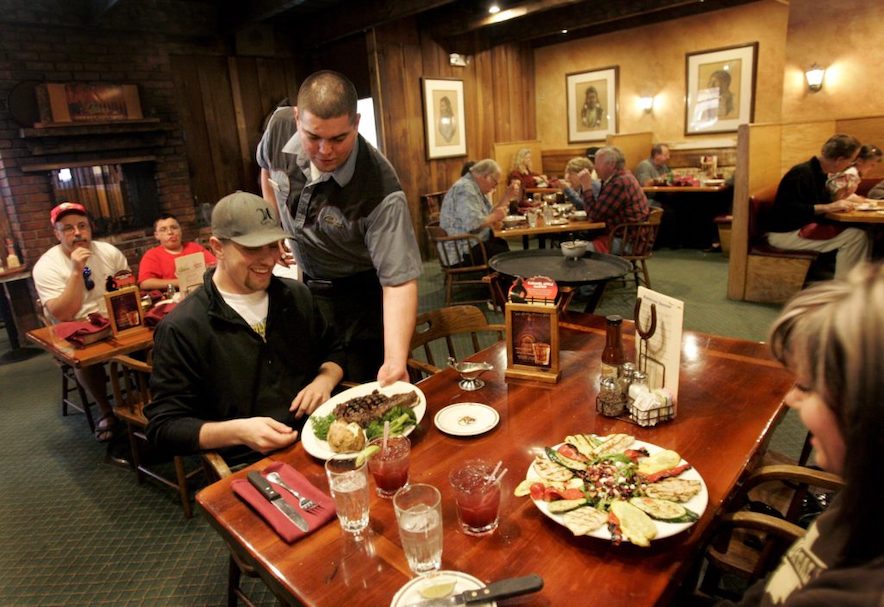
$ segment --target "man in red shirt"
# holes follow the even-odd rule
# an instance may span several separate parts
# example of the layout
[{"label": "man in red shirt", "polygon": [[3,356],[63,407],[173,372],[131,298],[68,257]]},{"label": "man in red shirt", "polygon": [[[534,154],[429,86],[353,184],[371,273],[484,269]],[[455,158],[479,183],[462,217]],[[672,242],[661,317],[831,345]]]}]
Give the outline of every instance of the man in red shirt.
[{"label": "man in red shirt", "polygon": [[[621,150],[613,145],[602,148],[596,152],[595,168],[602,185],[596,200],[586,208],[589,221],[602,221],[606,223],[606,227],[609,232],[618,224],[632,222],[641,222],[648,219],[650,209],[646,196],[634,175],[625,169],[625,159]],[[608,253],[608,235],[594,239],[590,246],[594,251]]]},{"label": "man in red shirt", "polygon": [[177,288],[179,287],[176,269],[175,260],[180,257],[199,252],[203,253],[206,265],[213,266],[216,262],[215,256],[205,248],[194,242],[182,243],[182,233],[180,225],[175,216],[167,213],[159,216],[154,225],[155,229],[154,236],[160,244],[145,253],[139,265],[138,280],[139,285],[143,290],[164,289],[170,284]]}]

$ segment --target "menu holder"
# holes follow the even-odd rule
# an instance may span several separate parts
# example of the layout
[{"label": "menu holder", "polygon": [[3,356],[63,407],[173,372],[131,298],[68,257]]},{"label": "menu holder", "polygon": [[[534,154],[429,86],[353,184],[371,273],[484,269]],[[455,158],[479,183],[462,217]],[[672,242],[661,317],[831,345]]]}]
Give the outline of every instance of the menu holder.
[{"label": "menu holder", "polygon": [[679,383],[679,373],[682,345],[684,302],[640,286],[636,295],[643,302],[635,319],[638,326],[645,327],[650,326],[651,307],[655,307],[656,321],[656,331],[646,341],[642,350],[642,340],[636,338],[636,359],[638,368],[648,374],[648,385],[651,390],[664,387],[672,393],[673,404],[677,403]]},{"label": "menu holder", "polygon": [[504,375],[508,378],[530,379],[550,383],[557,383],[561,375],[559,364],[559,321],[557,307],[548,305],[520,303],[506,303],[505,310],[507,357],[507,368]]},{"label": "menu holder", "polygon": [[141,303],[140,289],[137,285],[105,293],[106,306],[112,332],[115,337],[140,327],[144,325],[144,318]]},{"label": "menu holder", "polygon": [[179,290],[182,294],[186,295],[203,285],[203,276],[206,270],[205,257],[201,251],[191,254],[182,256],[175,259],[176,273],[178,280]]}]

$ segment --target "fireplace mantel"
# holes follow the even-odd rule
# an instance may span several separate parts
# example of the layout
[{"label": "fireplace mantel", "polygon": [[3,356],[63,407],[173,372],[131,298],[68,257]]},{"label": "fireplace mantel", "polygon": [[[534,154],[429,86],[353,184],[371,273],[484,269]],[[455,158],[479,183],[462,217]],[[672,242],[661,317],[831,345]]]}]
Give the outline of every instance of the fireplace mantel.
[{"label": "fireplace mantel", "polygon": [[148,118],[133,120],[120,120],[96,122],[64,123],[36,123],[33,128],[23,128],[19,130],[20,138],[27,139],[53,137],[78,137],[101,136],[136,133],[146,133],[171,130],[175,126],[169,123],[163,123],[157,118]]}]

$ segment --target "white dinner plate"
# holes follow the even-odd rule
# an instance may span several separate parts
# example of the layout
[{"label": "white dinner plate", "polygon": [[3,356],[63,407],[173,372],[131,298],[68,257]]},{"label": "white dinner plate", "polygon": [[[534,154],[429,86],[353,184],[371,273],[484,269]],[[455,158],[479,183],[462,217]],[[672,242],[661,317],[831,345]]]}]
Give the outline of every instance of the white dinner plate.
[{"label": "white dinner plate", "polygon": [[858,211],[875,211],[879,210],[879,206],[874,203],[863,203],[854,208]]},{"label": "white dinner plate", "polygon": [[[708,503],[708,490],[699,472],[692,467],[676,477],[688,480],[699,480],[701,484],[700,491],[689,501],[680,504],[700,516],[704,513]],[[652,542],[675,535],[692,526],[695,522],[683,523],[670,523],[652,519],[657,529],[657,535]],[[533,500],[535,505],[541,512],[554,521],[564,526],[564,515],[550,513],[547,502],[543,500]],[[651,455],[663,450],[664,448],[640,440],[636,440],[627,448],[636,449],[644,446]],[[611,540],[611,536],[606,523],[587,535],[601,539]],[[528,481],[543,481],[536,471],[532,462],[526,475]],[[560,443],[551,448],[555,449],[565,443]],[[687,463],[683,458],[679,465]],[[622,541],[628,541],[625,537]]]},{"label": "white dinner plate", "polygon": [[546,223],[546,225],[553,226],[559,226],[566,225],[570,222],[566,219],[553,219]]},{"label": "white dinner plate", "polygon": [[[426,397],[419,388],[411,384],[400,381],[382,388],[379,387],[379,383],[375,381],[360,385],[337,394],[321,405],[309,416],[325,416],[331,413],[337,405],[353,398],[370,394],[375,389],[388,396],[410,391],[415,391],[418,396],[418,403],[413,407],[418,425],[426,413]],[[318,439],[313,431],[312,421],[309,417],[304,425],[301,435],[301,441],[306,451],[315,457],[325,460],[335,455],[328,445],[327,441]],[[416,426],[412,426],[403,433],[408,436]]]},{"label": "white dinner plate", "polygon": [[[450,596],[470,590],[477,590],[487,586],[474,576],[460,572],[443,570],[429,576],[419,576],[406,583],[394,596],[389,607],[403,607],[424,600],[420,593],[420,589],[427,585],[434,584],[444,580],[455,580],[455,588]],[[470,603],[470,607],[496,607],[498,603],[493,602]]]},{"label": "white dinner plate", "polygon": [[499,421],[499,414],[494,408],[480,403],[469,402],[465,403],[458,403],[447,406],[442,409],[435,415],[434,422],[438,429],[448,434],[459,436],[472,436],[484,433],[495,427]]}]

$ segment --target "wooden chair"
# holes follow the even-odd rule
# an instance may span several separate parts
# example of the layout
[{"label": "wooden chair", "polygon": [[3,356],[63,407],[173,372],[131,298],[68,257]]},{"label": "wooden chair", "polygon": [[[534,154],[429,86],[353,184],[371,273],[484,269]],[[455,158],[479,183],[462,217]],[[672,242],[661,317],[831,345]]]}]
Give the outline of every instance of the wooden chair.
[{"label": "wooden chair", "polygon": [[653,247],[659,231],[663,210],[658,208],[652,208],[648,220],[644,222],[623,223],[615,226],[609,234],[609,250],[615,251],[614,243],[619,240],[619,256],[630,261],[636,285],[644,284],[647,288],[652,288],[646,262],[653,255]]},{"label": "wooden chair", "polygon": [[[843,487],[843,481],[835,474],[790,464],[774,464],[758,467],[744,482],[726,506],[726,512],[716,520],[704,557],[707,566],[698,586],[700,596],[722,596],[735,599],[718,586],[723,574],[735,575],[750,583],[762,578],[774,569],[793,542],[805,534],[805,529],[798,525],[802,502],[811,486],[835,491]],[[700,570],[702,563],[697,563],[696,570]]]},{"label": "wooden chair", "polygon": [[[496,332],[498,340],[503,338],[505,326],[501,324],[489,324],[482,310],[472,305],[456,305],[424,313],[418,316],[410,345],[411,356],[407,362],[412,381],[418,381],[424,377],[440,372],[443,369],[436,365],[432,344],[444,339],[447,355],[459,360],[455,341],[466,342],[465,336],[469,334],[473,353],[478,352],[481,348],[479,337],[480,333]],[[426,362],[414,357],[416,351],[422,349]],[[461,340],[455,340],[455,336],[464,336]]]},{"label": "wooden chair", "polygon": [[184,460],[181,456],[173,456],[173,462],[175,473],[174,480],[162,475],[145,461],[148,443],[145,431],[148,421],[143,412],[143,407],[150,402],[149,382],[152,369],[152,365],[125,355],[118,355],[111,359],[110,370],[111,382],[114,398],[114,414],[127,425],[132,461],[139,484],[143,483],[145,475],[178,492],[185,517],[191,519],[192,511],[188,486],[189,479],[201,472],[202,468],[196,468],[188,473],[185,469]]},{"label": "wooden chair", "polygon": [[[447,191],[439,191],[420,195],[420,204],[423,223],[426,226],[439,223],[442,202]],[[423,250],[425,259],[430,259],[436,255],[435,248],[430,241],[426,230],[422,236],[423,242],[420,243]]]},{"label": "wooden chair", "polygon": [[[96,404],[90,400],[85,389],[78,381],[73,367],[65,362],[53,357],[53,362],[58,366],[61,373],[61,394],[60,399],[62,416],[68,416],[70,409],[74,409],[83,413],[92,434],[95,434],[95,421],[90,408]],[[47,316],[41,300],[38,297],[35,301],[35,308],[38,312],[38,318],[45,327],[51,327],[52,325]],[[75,391],[79,397],[79,403],[71,397]]]},{"label": "wooden chair", "polygon": [[[445,280],[446,306],[452,305],[454,286],[481,285],[489,289],[489,298],[494,301],[494,293],[485,277],[492,273],[483,242],[476,235],[468,233],[453,235],[448,235],[446,231],[435,222],[424,227],[431,245],[436,251]],[[460,248],[467,248],[461,261],[454,252]],[[487,299],[480,300],[469,300],[461,303],[484,303]]]}]

